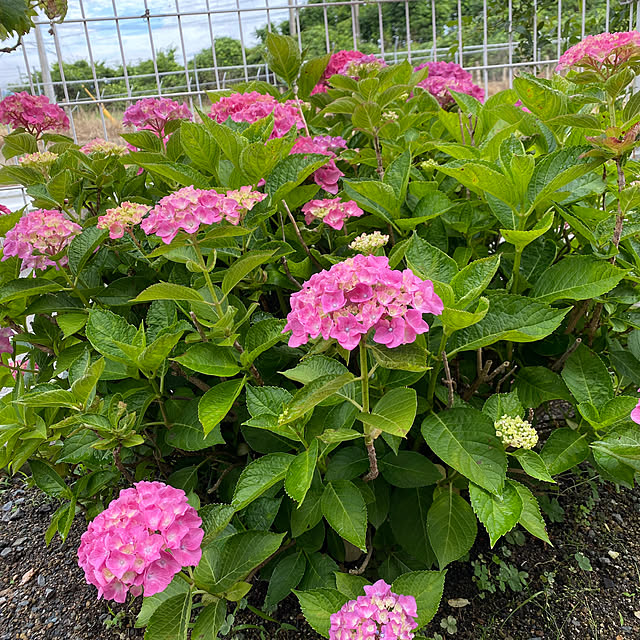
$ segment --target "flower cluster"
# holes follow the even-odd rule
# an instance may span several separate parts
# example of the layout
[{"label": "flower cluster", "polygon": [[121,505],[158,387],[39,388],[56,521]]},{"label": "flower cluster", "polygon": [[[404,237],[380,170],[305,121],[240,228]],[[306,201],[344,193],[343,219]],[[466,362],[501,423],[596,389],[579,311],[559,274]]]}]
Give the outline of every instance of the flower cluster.
[{"label": "flower cluster", "polygon": [[457,63],[440,61],[436,62],[428,62],[415,67],[416,72],[425,67],[430,68],[428,77],[416,85],[425,89],[435,97],[443,108],[454,103],[450,90],[467,94],[481,101],[484,100],[484,90],[473,83],[471,74],[465,70]]},{"label": "flower cluster", "polygon": [[150,207],[143,204],[124,201],[118,207],[107,209],[105,215],[99,217],[97,225],[98,229],[109,229],[109,235],[111,239],[115,239],[122,238],[124,234],[131,226],[139,224],[148,212]]},{"label": "flower cluster", "polygon": [[19,159],[20,165],[38,170],[47,175],[49,170],[58,157],[58,154],[48,151],[38,152],[25,155]]},{"label": "flower cluster", "polygon": [[339,198],[333,198],[335,199],[311,200],[301,208],[305,215],[305,222],[308,226],[315,219],[319,219],[329,226],[337,230],[342,230],[345,220],[350,217],[360,217],[364,212],[355,202],[351,201],[344,202]]},{"label": "flower cluster", "polygon": [[387,65],[383,60],[379,59],[372,55],[368,55],[359,51],[351,50],[341,50],[332,55],[320,80],[313,90],[311,95],[319,93],[326,93],[329,87],[329,79],[334,75],[341,75],[360,76],[363,69],[359,67],[364,64],[364,69],[370,68],[369,70]]},{"label": "flower cluster", "polygon": [[13,347],[11,342],[11,338],[15,335],[15,331],[9,327],[0,328],[0,353],[13,353]]},{"label": "flower cluster", "polygon": [[292,331],[288,346],[297,347],[320,335],[325,339],[334,338],[345,349],[352,350],[357,346],[362,336],[374,328],[373,340],[390,348],[413,342],[418,334],[425,333],[430,328],[423,318],[423,313],[441,314],[444,304],[434,292],[432,281],[422,281],[409,268],[402,271],[392,270],[386,257],[367,256],[359,254],[332,266],[329,270],[316,273],[304,284],[302,289],[291,296],[291,308],[284,331]]},{"label": "flower cluster", "polygon": [[3,261],[12,256],[19,256],[22,260],[22,269],[45,269],[49,266],[64,266],[67,262],[67,256],[57,257],[57,264],[51,258],[56,256],[67,247],[73,237],[81,232],[82,227],[66,218],[60,211],[38,209],[24,215],[12,229],[7,232],[3,247]]},{"label": "flower cluster", "polygon": [[181,119],[185,119],[189,120],[193,119],[192,113],[186,105],[182,105],[168,98],[145,98],[138,101],[126,109],[123,116],[123,124],[133,126],[138,130],[150,130],[163,139],[166,135],[165,128],[170,121]]},{"label": "flower cluster", "polygon": [[225,220],[234,225],[238,225],[246,212],[258,202],[265,198],[265,194],[252,191],[250,187],[243,187],[239,190],[228,191],[225,195],[212,190],[203,190],[188,186],[162,198],[141,223],[141,227],[147,235],[155,234],[168,244],[174,239],[181,229],[190,234],[196,233],[201,224],[210,225]]},{"label": "flower cluster", "polygon": [[335,151],[347,147],[346,141],[342,137],[322,136],[303,136],[297,139],[291,151],[292,154],[318,154],[330,156],[331,160],[326,164],[318,169],[314,173],[314,180],[318,185],[329,193],[335,194],[339,191],[338,183],[339,179],[344,175],[338,168],[335,163],[336,154]]},{"label": "flower cluster", "polygon": [[274,118],[274,126],[270,138],[280,138],[287,134],[293,126],[301,130],[304,126],[298,103],[293,100],[288,100],[283,103],[278,102],[273,96],[257,93],[256,91],[242,94],[238,93],[223,97],[217,102],[212,105],[208,115],[218,123],[225,123],[230,117],[233,122],[242,122],[253,123],[273,114]]},{"label": "flower cluster", "polygon": [[364,233],[354,239],[349,246],[352,250],[365,254],[371,254],[388,243],[389,237],[388,235],[384,235],[379,231],[377,230],[370,234]]},{"label": "flower cluster", "polygon": [[62,130],[69,128],[69,120],[63,109],[57,105],[50,102],[48,98],[42,95],[36,96],[31,95],[26,92],[20,92],[9,96],[0,102],[0,123],[7,124],[15,128],[22,128],[37,137],[45,131],[52,130]]},{"label": "flower cluster", "polygon": [[[637,405],[632,411],[630,416],[632,420],[638,424],[640,424],[640,400],[639,400]],[[637,390],[640,392],[640,389]]]},{"label": "flower cluster", "polygon": [[375,584],[364,586],[365,595],[346,603],[338,612],[331,615],[329,636],[330,640],[412,640],[415,634],[411,632],[417,628],[417,605],[414,597],[395,594],[384,580],[379,580]]},{"label": "flower cluster", "polygon": [[636,31],[629,32],[605,33],[588,36],[565,52],[558,61],[557,70],[573,67],[583,67],[595,71],[605,78],[614,72],[634,58],[640,58],[640,32]]},{"label": "flower cluster", "polygon": [[201,544],[204,533],[201,527],[202,522],[195,509],[188,504],[186,495],[183,491],[159,482],[142,482],[121,491],[118,498],[110,503],[109,507],[95,518],[82,536],[78,552],[79,564],[84,571],[87,582],[98,588],[98,596],[124,603],[128,590],[135,596],[142,594],[146,597],[163,591],[183,566],[196,566],[201,558]]},{"label": "flower cluster", "polygon": [[495,422],[496,435],[501,439],[505,447],[532,449],[538,443],[538,434],[531,424],[519,417],[512,417],[507,415],[503,415],[500,420]]},{"label": "flower cluster", "polygon": [[80,148],[80,151],[88,155],[94,153],[98,153],[107,156],[121,156],[128,153],[128,148],[122,145],[109,141],[107,141],[101,138],[95,138],[90,141]]}]

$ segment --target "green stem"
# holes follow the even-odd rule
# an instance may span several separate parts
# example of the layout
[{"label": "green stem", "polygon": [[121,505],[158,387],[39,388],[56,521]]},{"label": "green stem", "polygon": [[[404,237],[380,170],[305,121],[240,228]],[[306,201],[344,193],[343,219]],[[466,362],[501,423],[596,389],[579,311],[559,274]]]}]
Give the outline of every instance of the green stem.
[{"label": "green stem", "polygon": [[74,282],[70,278],[66,271],[61,265],[59,261],[55,261],[59,271],[62,273],[65,279],[70,287],[78,296],[81,300],[83,304],[86,308],[90,308],[88,301],[85,297],[83,293],[79,290]]},{"label": "green stem", "polygon": [[194,580],[182,571],[179,571],[177,575],[185,581],[186,581],[192,588],[195,584]]},{"label": "green stem", "polygon": [[[360,362],[362,398],[362,410],[365,414],[370,412],[369,399],[369,376],[367,356],[366,339],[364,336],[360,341],[359,346],[359,356]],[[367,429],[365,425],[365,434]]]},{"label": "green stem", "polygon": [[429,385],[427,393],[427,403],[430,409],[433,407],[433,401],[438,375],[440,370],[441,354],[445,349],[448,336],[444,331],[440,342],[436,356],[436,361],[429,381]]},{"label": "green stem", "polygon": [[608,95],[607,97],[608,107],[610,119],[610,124],[613,128],[617,126],[616,121],[617,123],[615,104],[615,98]]},{"label": "green stem", "polygon": [[519,247],[515,247],[515,252],[514,263],[513,267],[511,284],[510,291],[517,294],[517,286],[523,248]]},{"label": "green stem", "polygon": [[212,299],[212,301],[221,320],[224,315],[221,304],[218,298],[208,270],[201,250],[197,240],[194,238],[191,239],[191,243],[197,255],[200,266],[206,282],[207,287]]}]

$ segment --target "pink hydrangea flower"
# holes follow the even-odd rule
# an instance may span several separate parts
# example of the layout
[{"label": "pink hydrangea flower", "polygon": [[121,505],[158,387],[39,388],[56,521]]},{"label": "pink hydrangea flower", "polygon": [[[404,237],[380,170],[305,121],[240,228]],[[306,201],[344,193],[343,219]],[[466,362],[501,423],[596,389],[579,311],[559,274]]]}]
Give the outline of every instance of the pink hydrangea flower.
[{"label": "pink hydrangea flower", "polygon": [[150,207],[143,204],[124,201],[118,207],[107,209],[105,215],[99,217],[97,225],[98,229],[109,229],[109,235],[111,239],[115,239],[122,238],[124,234],[131,226],[139,224],[148,212]]},{"label": "pink hydrangea flower", "polygon": [[42,95],[34,96],[23,91],[9,96],[0,102],[0,123],[7,124],[15,128],[23,128],[38,138],[43,132],[50,130],[63,130],[69,128],[69,120],[63,109],[57,105],[50,102],[48,98]]},{"label": "pink hydrangea flower", "polygon": [[0,204],[0,215],[3,215],[12,213],[12,211],[6,206],[2,204]]},{"label": "pink hydrangea flower", "polygon": [[[639,399],[637,406],[632,410],[631,415],[631,419],[638,424],[640,424],[640,401]],[[640,389],[637,390],[640,392]]]},{"label": "pink hydrangea flower", "polygon": [[251,191],[250,187],[243,187],[239,190],[230,191],[223,195],[213,190],[203,190],[188,186],[162,198],[141,223],[141,227],[147,235],[155,234],[162,239],[165,244],[169,244],[181,230],[194,235],[202,224],[209,225],[226,221],[234,225],[238,225],[246,212],[266,196],[260,193]]},{"label": "pink hydrangea flower", "polygon": [[291,151],[292,154],[318,154],[332,156],[330,162],[316,170],[313,175],[315,182],[329,193],[335,194],[339,191],[338,183],[339,179],[344,175],[335,164],[336,150],[347,147],[346,141],[342,137],[322,136],[311,137],[307,136],[303,136],[297,139]]},{"label": "pink hydrangea flower", "polygon": [[416,67],[415,72],[428,66],[429,70],[428,77],[416,85],[425,89],[435,97],[443,108],[451,105],[455,102],[449,90],[467,94],[481,101],[484,101],[484,90],[472,82],[472,76],[457,63],[440,61],[438,62],[427,62]]},{"label": "pink hydrangea flower", "polygon": [[329,86],[328,80],[334,75],[340,75],[359,76],[358,70],[359,65],[369,65],[373,67],[382,67],[387,65],[383,60],[372,55],[368,55],[356,50],[341,50],[332,55],[326,68],[319,82],[313,90],[311,94],[324,93],[328,90]]},{"label": "pink hydrangea flower", "polygon": [[13,353],[13,347],[11,342],[11,338],[15,335],[15,331],[9,327],[0,328],[0,353]]},{"label": "pink hydrangea flower", "polygon": [[[107,155],[120,156],[125,155],[129,150],[126,146],[102,139],[103,138],[94,138],[80,148],[81,152],[88,155],[92,153],[99,153]],[[131,146],[134,151],[135,147]]]},{"label": "pink hydrangea flower", "polygon": [[181,119],[192,120],[193,115],[187,106],[183,104],[182,105],[168,98],[145,98],[138,101],[126,109],[123,116],[123,124],[133,126],[138,130],[150,130],[163,139],[166,136],[165,129],[169,121]]},{"label": "pink hydrangea flower", "polygon": [[275,138],[283,137],[291,128],[302,129],[304,125],[298,103],[293,100],[288,100],[283,103],[278,102],[273,96],[257,93],[256,91],[242,94],[238,93],[223,97],[212,105],[208,115],[218,123],[224,123],[230,118],[235,122],[242,122],[253,123],[273,114],[274,118],[274,127],[270,137]]},{"label": "pink hydrangea flower", "polygon": [[200,546],[204,535],[202,522],[195,509],[189,505],[184,491],[159,482],[143,482],[121,491],[118,498],[110,503],[107,509],[101,513],[90,523],[86,532],[82,535],[78,555],[79,566],[84,570],[86,581],[98,588],[98,597],[123,602],[128,591],[135,597],[143,593],[145,597],[164,591],[175,575],[185,566],[194,566],[198,564],[202,554]]},{"label": "pink hydrangea flower", "polygon": [[11,374],[15,381],[18,375],[18,369],[24,376],[24,373],[29,372],[38,371],[39,367],[38,367],[37,363],[31,363],[27,356],[24,355],[14,360],[10,358],[8,360],[8,365],[12,367]]},{"label": "pink hydrangea flower", "polygon": [[305,214],[305,222],[308,226],[315,219],[319,219],[324,223],[337,230],[342,230],[345,220],[350,217],[358,217],[363,215],[363,211],[355,202],[351,201],[343,202],[339,197],[334,199],[312,200],[303,206],[302,210]]},{"label": "pink hydrangea flower", "polygon": [[[51,258],[61,253],[68,245],[74,237],[82,231],[82,227],[66,218],[60,211],[39,209],[25,214],[12,229],[8,231],[4,241],[2,262],[13,255],[22,258],[22,269],[45,269],[49,266],[59,266]],[[67,263],[67,256],[61,256],[56,260],[62,267]]]},{"label": "pink hydrangea flower", "polygon": [[358,344],[362,336],[374,329],[373,340],[390,348],[413,342],[418,334],[425,333],[430,328],[422,317],[423,313],[442,314],[443,302],[434,292],[432,281],[422,281],[409,269],[399,271],[390,269],[388,258],[360,254],[333,265],[330,269],[315,274],[303,285],[302,289],[291,296],[291,309],[283,332],[292,331],[288,346],[297,347],[321,335],[326,340],[333,337],[344,349],[353,350]]},{"label": "pink hydrangea flower", "polygon": [[640,57],[640,32],[636,31],[629,32],[603,33],[595,35],[589,35],[580,42],[567,50],[560,58],[557,66],[557,70],[573,67],[584,67],[597,72],[605,79],[632,59]]},{"label": "pink hydrangea flower", "polygon": [[417,628],[417,605],[414,597],[395,594],[384,580],[380,580],[373,585],[364,586],[365,595],[346,603],[338,612],[331,615],[329,640],[412,640],[415,635],[412,631]]}]

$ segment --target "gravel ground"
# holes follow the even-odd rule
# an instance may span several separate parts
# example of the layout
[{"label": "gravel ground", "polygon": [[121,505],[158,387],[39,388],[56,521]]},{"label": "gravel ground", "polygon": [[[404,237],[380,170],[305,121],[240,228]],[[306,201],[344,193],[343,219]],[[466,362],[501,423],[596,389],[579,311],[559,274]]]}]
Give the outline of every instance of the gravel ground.
[{"label": "gravel ground", "polygon": [[[622,490],[590,480],[586,474],[560,479],[557,495],[558,504],[564,511],[564,521],[548,525],[553,548],[527,536],[523,545],[500,542],[490,551],[486,534],[482,530],[469,558],[482,563],[489,569],[497,592],[482,598],[470,563],[457,562],[449,568],[442,608],[426,630],[457,640],[640,640],[640,490]],[[75,561],[81,530],[79,519],[64,545],[57,536],[47,550],[43,536],[56,505],[37,490],[26,488],[19,480],[0,480],[0,640],[119,640],[144,637],[142,631],[132,627],[140,600],[129,606],[97,602],[95,588],[85,584],[82,573]],[[320,640],[304,622],[293,597],[281,603],[273,618],[297,628],[295,632],[266,621],[247,609],[237,612],[234,623],[236,634],[224,636],[228,640]],[[516,571],[527,573],[518,592],[500,590],[497,565],[491,561],[493,553]],[[250,603],[260,608],[267,586],[258,582],[250,595]],[[456,620],[456,634],[447,634],[440,622],[450,616]],[[585,557],[580,568],[575,554],[581,552]],[[456,598],[470,601],[462,608],[447,603],[461,604]],[[556,518],[562,512],[556,507]]]}]

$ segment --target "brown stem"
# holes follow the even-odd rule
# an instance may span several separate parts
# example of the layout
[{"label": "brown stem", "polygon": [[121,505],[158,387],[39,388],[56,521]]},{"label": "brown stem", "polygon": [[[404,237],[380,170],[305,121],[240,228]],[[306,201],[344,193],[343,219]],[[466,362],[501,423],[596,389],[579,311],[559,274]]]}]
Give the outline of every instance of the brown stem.
[{"label": "brown stem", "polygon": [[491,368],[492,364],[492,360],[487,360],[483,367],[480,371],[477,377],[470,387],[468,388],[463,397],[463,398],[467,403],[482,384],[488,380],[489,372]]},{"label": "brown stem", "polygon": [[189,315],[201,338],[202,342],[208,342],[208,339],[205,333],[204,328],[198,320],[196,316],[195,312],[191,311]]},{"label": "brown stem", "polygon": [[192,384],[196,387],[205,392],[212,388],[207,383],[194,376],[187,374],[180,366],[177,362],[171,362],[170,367],[176,374],[188,380]]},{"label": "brown stem", "polygon": [[558,371],[561,369],[568,358],[578,347],[582,343],[582,338],[577,338],[575,341],[556,362],[552,365],[551,370],[554,371]]},{"label": "brown stem", "polygon": [[302,289],[302,285],[290,272],[286,258],[282,255],[281,261],[285,274],[290,281],[300,289]]},{"label": "brown stem", "polygon": [[502,373],[509,367],[510,363],[510,361],[505,361],[500,365],[488,376],[486,382],[490,382],[495,378]]},{"label": "brown stem", "polygon": [[311,253],[309,248],[302,237],[302,236],[296,221],[289,208],[285,201],[283,199],[282,203],[293,225],[295,233],[304,250],[313,263],[320,268],[323,268],[318,261]]},{"label": "brown stem", "polygon": [[115,465],[122,474],[131,485],[134,481],[134,477],[131,474],[125,467],[121,460],[120,456],[121,446],[119,446],[113,451]]},{"label": "brown stem", "polygon": [[379,473],[376,453],[373,438],[366,443],[366,446],[369,460],[370,468],[369,472],[362,478],[364,482],[368,482],[374,480],[378,477]]},{"label": "brown stem", "polygon": [[377,172],[381,181],[384,177],[384,169],[382,156],[380,146],[379,139],[376,131],[373,138],[374,142],[374,148],[376,156],[377,162]]},{"label": "brown stem", "polygon": [[224,469],[221,473],[217,480],[212,487],[207,490],[208,494],[214,493],[219,487],[222,481],[227,474],[232,470],[240,466],[244,466],[244,463],[233,463]]},{"label": "brown stem", "polygon": [[595,334],[599,326],[601,316],[603,308],[603,303],[598,303],[595,308],[589,323],[586,328],[588,332],[589,338],[589,346],[592,346],[595,336]]},{"label": "brown stem", "polygon": [[367,540],[368,550],[364,560],[360,567],[355,568],[350,570],[348,574],[355,575],[362,575],[365,571],[371,559],[373,552],[374,548],[371,542],[369,534],[367,534]]},{"label": "brown stem", "polygon": [[[261,376],[256,367],[252,364],[249,365],[249,370],[256,382],[260,386],[264,386],[264,381]],[[234,348],[241,354],[245,353],[244,349],[237,340],[234,343]]]},{"label": "brown stem", "polygon": [[449,390],[448,397],[448,401],[447,408],[452,408],[454,403],[454,393],[455,383],[452,379],[448,360],[446,355],[446,351],[442,351],[442,355],[445,374],[445,378],[444,381]]},{"label": "brown stem", "polygon": [[294,546],[295,546],[296,542],[297,541],[293,540],[292,541],[280,548],[274,553],[252,570],[245,580],[245,582],[250,582],[255,576],[259,570],[265,566],[276,556]]},{"label": "brown stem", "polygon": [[[617,157],[615,160],[617,170],[618,182],[618,200],[617,204],[618,208],[613,237],[613,243],[616,249],[618,249],[623,230],[624,216],[622,209],[620,196],[625,186],[625,177],[621,162],[621,158]],[[615,254],[610,261],[614,265],[616,261]]]},{"label": "brown stem", "polygon": [[510,376],[514,374],[518,366],[519,365],[514,365],[514,367],[503,376],[499,381],[496,387],[496,393],[500,393],[500,390],[502,385]]},{"label": "brown stem", "polygon": [[567,335],[572,333],[576,327],[580,319],[586,311],[591,301],[592,300],[586,300],[580,305],[574,307],[571,313],[565,333]]}]

